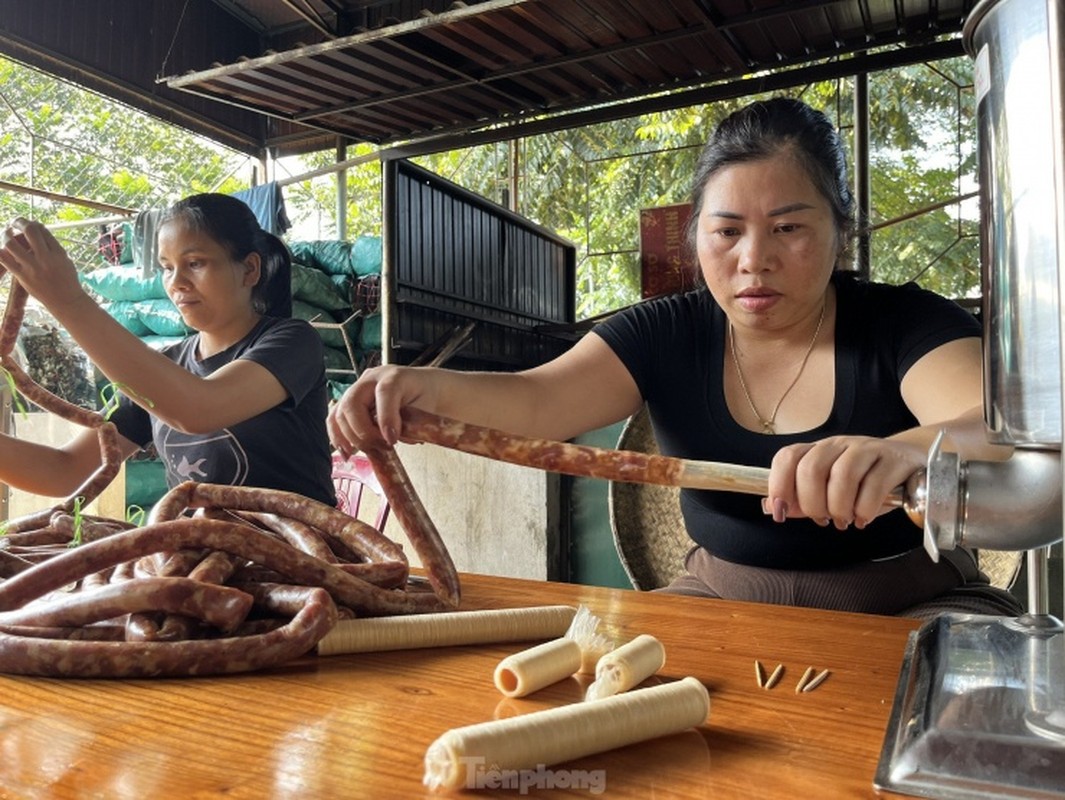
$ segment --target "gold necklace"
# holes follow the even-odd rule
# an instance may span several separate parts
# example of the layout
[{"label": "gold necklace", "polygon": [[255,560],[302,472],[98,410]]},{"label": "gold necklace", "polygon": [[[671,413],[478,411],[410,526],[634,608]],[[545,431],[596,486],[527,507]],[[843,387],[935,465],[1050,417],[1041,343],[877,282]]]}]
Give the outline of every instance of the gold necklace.
[{"label": "gold necklace", "polygon": [[762,433],[769,435],[775,434],[775,419],[782,403],[797,383],[804,370],[819,335],[824,319],[827,302],[823,302],[818,322],[809,345],[794,377],[777,402],[769,418],[763,418],[756,408],[744,378],[737,354],[733,326],[729,320],[728,333],[731,354],[743,393],[753,414],[762,428]]}]

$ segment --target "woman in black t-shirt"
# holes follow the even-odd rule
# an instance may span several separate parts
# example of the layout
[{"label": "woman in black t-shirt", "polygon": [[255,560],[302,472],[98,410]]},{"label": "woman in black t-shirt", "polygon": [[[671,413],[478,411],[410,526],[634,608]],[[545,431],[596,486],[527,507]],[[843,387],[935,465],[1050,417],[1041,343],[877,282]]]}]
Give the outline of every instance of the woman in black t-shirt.
[{"label": "woman in black t-shirt", "polygon": [[988,588],[968,551],[954,551],[934,564],[920,547],[920,531],[899,512],[882,514],[884,498],[923,466],[936,432],[946,427],[962,459],[988,459],[1009,455],[989,444],[983,426],[980,326],[949,301],[918,289],[865,283],[840,277],[853,231],[854,207],[840,139],[828,118],[795,99],[780,98],[751,104],[722,121],[700,157],[693,185],[690,238],[705,286],[685,295],[649,301],[620,312],[550,363],[518,373],[480,373],[387,366],[366,371],[329,414],[329,435],[341,451],[398,440],[401,408],[408,406],[521,435],[564,440],[627,418],[646,404],[661,452],[667,455],[770,467],[768,498],[760,499],[727,492],[683,492],[685,526],[693,539],[687,575],[671,590],[716,597],[871,612],[920,614],[946,608],[1019,614],[1020,607],[1008,594]]}]

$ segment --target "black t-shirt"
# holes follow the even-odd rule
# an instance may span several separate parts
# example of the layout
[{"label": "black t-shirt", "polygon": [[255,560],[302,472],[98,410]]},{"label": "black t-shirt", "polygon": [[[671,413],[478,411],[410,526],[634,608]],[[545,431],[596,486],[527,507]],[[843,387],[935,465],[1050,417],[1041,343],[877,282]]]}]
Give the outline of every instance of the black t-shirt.
[{"label": "black t-shirt", "polygon": [[[862,281],[839,273],[833,279],[837,289],[835,397],[829,417],[822,426],[798,434],[767,435],[750,431],[737,424],[727,408],[723,387],[726,316],[705,288],[639,304],[612,316],[594,329],[626,365],[646,402],[660,451],[674,457],[768,467],[776,451],[786,445],[841,434],[888,436],[918,424],[901,397],[900,384],[907,370],[924,355],[950,340],[981,335],[979,322],[961,306],[912,284],[897,286]],[[714,555],[733,562],[766,567],[798,569],[824,568],[895,555],[921,545],[922,531],[899,510],[878,517],[863,530],[823,528],[804,518],[776,524],[762,510],[759,496],[686,489],[681,491],[681,508],[689,535]]]},{"label": "black t-shirt", "polygon": [[331,455],[325,423],[328,403],[321,336],[304,320],[264,317],[242,341],[202,361],[197,358],[198,333],[164,349],[162,353],[195,375],[205,377],[234,360],[242,358],[256,362],[271,372],[288,392],[286,401],[256,416],[210,434],[187,434],[173,429],[123,396],[111,419],[123,436],[142,447],[153,441],[165,467],[169,487],[187,480],[288,490],[335,506],[335,491],[331,476]]}]

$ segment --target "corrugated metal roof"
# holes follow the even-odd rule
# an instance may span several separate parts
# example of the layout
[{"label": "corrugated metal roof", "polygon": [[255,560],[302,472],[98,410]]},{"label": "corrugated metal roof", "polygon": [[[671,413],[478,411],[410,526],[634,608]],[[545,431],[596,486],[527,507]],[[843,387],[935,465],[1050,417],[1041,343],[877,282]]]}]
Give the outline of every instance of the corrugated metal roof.
[{"label": "corrugated metal roof", "polygon": [[[522,121],[547,114],[614,104],[649,95],[726,82],[879,48],[925,44],[945,36],[955,41],[974,2],[967,0],[485,0],[389,22],[342,36],[343,20],[369,20],[374,7],[397,4],[308,0],[298,4],[239,0],[215,0],[257,20],[266,33],[308,23],[323,40],[163,79],[167,86],[256,111],[305,127],[309,135],[333,134],[383,144]],[[836,74],[848,74],[849,64],[839,63]]]}]

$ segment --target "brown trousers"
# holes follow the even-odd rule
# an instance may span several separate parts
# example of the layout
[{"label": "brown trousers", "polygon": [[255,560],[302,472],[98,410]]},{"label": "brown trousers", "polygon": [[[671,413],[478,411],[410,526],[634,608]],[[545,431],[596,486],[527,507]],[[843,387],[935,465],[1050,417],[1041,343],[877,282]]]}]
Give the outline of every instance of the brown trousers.
[{"label": "brown trousers", "polygon": [[992,586],[978,568],[974,554],[965,548],[942,552],[938,563],[934,562],[921,547],[898,556],[834,569],[793,571],[740,565],[717,558],[701,547],[694,547],[684,560],[687,573],[659,591],[694,596],[928,619],[946,612],[1017,616],[1023,613],[1023,607],[1009,592]]}]

